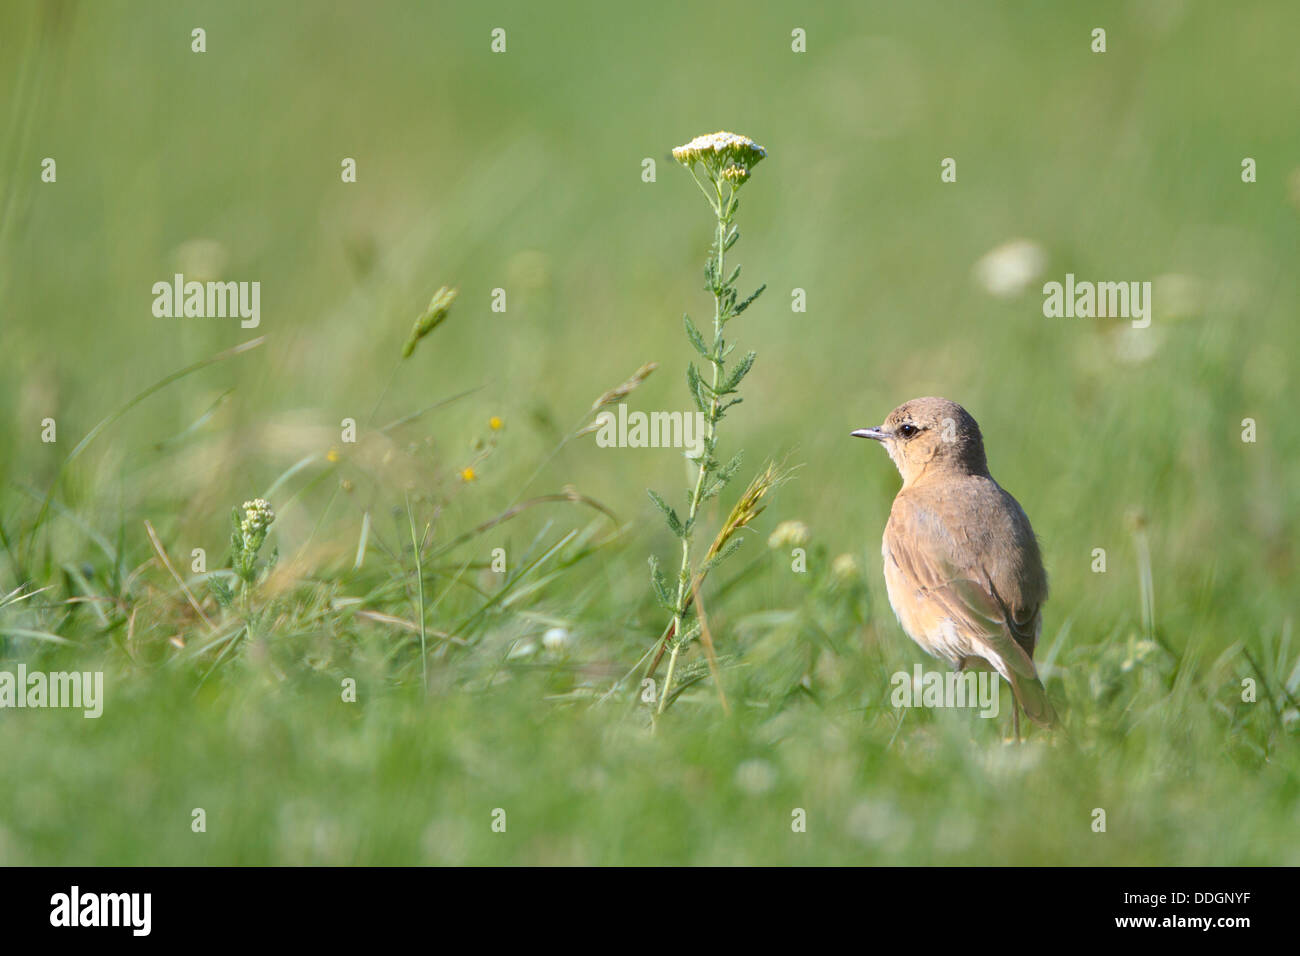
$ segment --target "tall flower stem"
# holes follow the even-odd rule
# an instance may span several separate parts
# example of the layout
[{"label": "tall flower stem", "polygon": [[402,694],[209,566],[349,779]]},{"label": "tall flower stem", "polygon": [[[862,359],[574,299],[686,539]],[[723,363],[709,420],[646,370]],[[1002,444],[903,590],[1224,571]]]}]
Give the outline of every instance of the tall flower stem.
[{"label": "tall flower stem", "polygon": [[722,349],[722,329],[726,316],[724,297],[726,287],[722,280],[728,236],[735,210],[735,189],[732,185],[724,203],[720,186],[715,186],[716,201],[711,198],[717,221],[713,253],[717,279],[713,286],[715,302],[714,331],[710,357],[712,366],[705,436],[695,484],[690,499],[682,542],[681,557],[670,647],[670,656],[663,691],[659,697],[657,713],[662,713],[670,695],[677,659],[683,644],[683,621],[688,593],[691,586],[691,548],[694,524],[701,504],[706,476],[717,465],[713,456],[716,444],[719,403],[718,393],[723,362]]},{"label": "tall flower stem", "polygon": [[[705,265],[705,287],[714,297],[713,342],[705,342],[705,335],[687,315],[682,316],[686,335],[698,358],[712,366],[711,374],[702,373],[694,359],[686,366],[687,382],[697,414],[703,421],[701,446],[694,458],[697,471],[684,516],[651,489],[649,495],[680,542],[680,561],[675,592],[653,555],[650,560],[651,581],[660,606],[671,613],[671,620],[657,641],[655,654],[645,674],[651,679],[664,653],[670,654],[662,692],[657,694],[655,714],[663,714],[670,701],[680,653],[697,633],[688,623],[702,577],[741,543],[733,536],[754,514],[731,514],[698,569],[692,562],[692,543],[702,504],[721,493],[741,465],[740,453],[723,467],[715,457],[720,422],[730,408],[740,402],[738,387],[752,367],[757,354],[751,351],[728,369],[727,358],[734,348],[722,337],[727,324],[746,310],[764,290],[763,286],[741,301],[736,286],[739,267],[726,274],[726,253],[740,236],[733,223],[738,209],[737,193],[767,152],[750,138],[722,131],[696,138],[673,150],[673,157],[688,170],[715,215],[715,238]],[[715,681],[720,679],[712,641],[701,619],[699,631]],[[727,707],[719,682],[719,697]]]}]

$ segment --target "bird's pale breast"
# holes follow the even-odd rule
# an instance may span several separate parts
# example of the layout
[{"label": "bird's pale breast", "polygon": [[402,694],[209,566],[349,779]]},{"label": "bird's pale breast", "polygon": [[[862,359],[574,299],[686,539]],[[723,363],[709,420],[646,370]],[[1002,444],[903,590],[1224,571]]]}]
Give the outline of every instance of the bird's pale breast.
[{"label": "bird's pale breast", "polygon": [[931,655],[955,663],[973,654],[970,641],[963,636],[954,620],[938,602],[933,601],[907,577],[893,557],[889,548],[889,536],[887,532],[883,540],[882,553],[888,598],[900,625],[910,638]]},{"label": "bird's pale breast", "polygon": [[956,664],[983,659],[1006,677],[1008,664],[1016,671],[1033,670],[1030,658],[1040,621],[1037,610],[1047,590],[1032,532],[1018,504],[988,477],[972,476],[928,488],[916,487],[899,492],[885,530],[882,552],[888,597],[903,630],[928,653]]}]

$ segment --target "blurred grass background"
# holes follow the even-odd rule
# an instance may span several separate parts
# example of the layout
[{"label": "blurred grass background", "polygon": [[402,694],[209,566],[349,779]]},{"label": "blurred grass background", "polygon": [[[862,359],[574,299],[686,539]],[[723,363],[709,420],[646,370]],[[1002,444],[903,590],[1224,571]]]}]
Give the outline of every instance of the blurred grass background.
[{"label": "blurred grass background", "polygon": [[[1106,1],[1084,10],[1018,3],[786,4],[329,4],[301,11],[249,3],[17,3],[0,9],[0,376],[0,520],[12,545],[0,560],[0,594],[25,584],[52,590],[0,611],[0,627],[51,630],[75,645],[4,638],[3,664],[106,670],[105,717],[0,710],[0,861],[8,863],[427,862],[1300,863],[1294,620],[1300,429],[1293,412],[1300,164],[1294,4]],[[919,660],[884,599],[878,543],[898,477],[883,454],[846,435],[925,393],[957,399],[982,422],[994,474],[1033,516],[1053,584],[1039,658],[1051,656],[1049,686],[1070,713],[1071,740],[1006,750],[994,721],[890,709],[888,675]],[[709,213],[668,150],[722,127],[755,137],[770,153],[746,188],[734,261],[769,292],[731,328],[739,347],[760,353],[719,452],[748,451],[742,482],[768,457],[800,465],[708,601],[736,715],[725,719],[707,682],[691,687],[652,735],[630,697],[592,707],[584,697],[630,669],[664,625],[649,596],[645,556],[674,548],[644,489],[676,495],[687,475],[676,451],[598,449],[588,437],[549,454],[601,393],[650,360],[661,367],[628,401],[643,410],[687,408],[680,313],[708,316],[700,269],[711,235]],[[184,571],[196,546],[220,564],[232,505],[265,490],[307,455],[314,461],[277,486],[275,538],[286,566],[265,640],[205,681],[198,620],[152,556],[146,518]],[[344,613],[349,597],[387,615],[413,620],[407,498],[437,548],[523,497],[569,486],[611,508],[618,526],[576,506],[539,507],[447,554],[427,586],[447,596],[428,621],[469,641],[437,648],[427,700],[410,634]],[[1141,334],[1111,320],[1044,319],[1040,286],[1070,271],[1081,280],[1155,281],[1155,322]],[[153,317],[151,285],[174,274],[261,282],[261,324]],[[37,530],[36,513],[69,450],[100,419],[167,374],[263,334],[265,345],[178,381],[109,427],[59,481],[53,520]],[[461,288],[450,318],[394,373],[402,341],[435,288]],[[810,573],[797,576],[763,541],[779,520],[810,526]],[[339,421],[382,424],[473,389],[385,439],[339,445]],[[995,295],[977,264],[992,251],[995,277],[1023,262],[1024,238],[1043,260],[1020,290]],[[501,579],[480,566],[497,545],[519,566],[561,548],[495,602]],[[1142,622],[1137,535],[1149,540],[1155,622]],[[836,554],[856,555],[864,578],[846,585],[826,570]],[[351,569],[365,512],[375,535],[365,566]],[[484,440],[497,443],[468,484],[456,477]],[[552,626],[571,635],[560,654],[535,646]],[[343,676],[359,679],[360,703],[338,701]],[[1258,704],[1240,703],[1241,678],[1261,680]],[[190,833],[191,808],[208,809],[208,833]],[[357,159],[357,184],[339,182],[342,158]],[[44,417],[58,420],[58,443],[39,442]],[[808,832],[791,833],[791,808],[808,810]],[[508,834],[489,830],[494,807],[508,810]],[[1092,808],[1108,809],[1108,833],[1091,832]],[[940,183],[942,158],[957,159],[958,182]],[[489,52],[492,28],[507,30],[507,53]],[[808,53],[791,53],[792,28],[807,30]],[[57,159],[57,184],[38,178],[45,156]],[[207,30],[207,53],[190,52],[192,28]],[[1107,53],[1089,51],[1095,26],[1107,29]],[[1258,161],[1258,183],[1240,181],[1245,156]],[[1106,548],[1108,572],[1092,574],[1093,548]],[[642,158],[657,159],[657,182],[641,181]],[[1241,442],[1242,419],[1258,422],[1258,442]],[[792,289],[806,289],[807,312],[790,311]]]}]

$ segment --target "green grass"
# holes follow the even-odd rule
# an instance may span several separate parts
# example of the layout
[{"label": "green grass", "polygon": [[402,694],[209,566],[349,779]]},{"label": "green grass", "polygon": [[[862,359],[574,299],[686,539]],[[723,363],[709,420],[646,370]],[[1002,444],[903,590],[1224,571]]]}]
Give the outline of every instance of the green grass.
[{"label": "green grass", "polygon": [[[1296,329],[1300,74],[1288,67],[1300,15],[1284,2],[1157,7],[1103,2],[1084,13],[1016,3],[848,5],[796,13],[774,3],[634,8],[375,4],[303,17],[253,4],[15,4],[0,10],[0,590],[49,588],[0,607],[0,668],[104,670],[107,701],[98,721],[65,711],[0,711],[0,863],[865,863],[1300,864],[1300,644],[1295,633],[1300,431],[1289,397],[1300,351]],[[878,545],[898,478],[884,455],[847,434],[925,393],[957,399],[982,423],[993,473],[1025,506],[1041,539],[1052,585],[1038,657],[1067,731],[1006,746],[1007,720],[891,708],[889,676],[924,659],[899,629],[885,600]],[[690,476],[677,451],[597,448],[590,436],[564,442],[598,397],[648,360],[660,366],[626,401],[640,410],[688,409],[681,313],[708,314],[699,266],[712,238],[695,188],[667,150],[719,127],[751,135],[769,151],[744,193],[743,282],[769,284],[738,337],[759,355],[718,451],[748,453],[738,481],[702,511],[711,532],[766,459],[799,466],[703,591],[731,713],[725,716],[698,646],[677,663],[683,693],[652,726],[633,671],[667,623],[649,585],[648,555],[675,569],[679,551],[645,489],[680,500]],[[1174,314],[1158,284],[1152,354],[1127,353],[1114,322],[1043,318],[1039,284],[1069,272],[1094,281],[1190,276],[1189,303]],[[262,282],[262,324],[152,317],[150,287],[184,266],[197,237],[220,244],[220,278]],[[190,564],[197,547],[216,571],[228,555],[231,506],[263,493],[275,506],[276,570],[254,591],[251,637]],[[1047,271],[1022,296],[992,298],[971,276],[979,257],[1016,236],[1034,239],[1048,254]],[[442,284],[461,290],[447,319],[399,363],[412,324]],[[806,575],[765,543],[783,519],[812,529]],[[157,558],[147,520],[212,627]],[[862,576],[835,579],[831,562],[853,554]],[[188,52],[192,27],[208,29],[208,53]],[[1108,54],[1087,51],[1096,25],[1108,28]],[[338,181],[342,157],[358,159],[357,184]],[[1241,157],[1258,160],[1259,182],[1240,182]],[[808,54],[789,52],[793,27],[808,30]],[[571,635],[563,651],[541,646],[552,627]],[[508,29],[508,53],[488,52],[495,26]],[[57,158],[58,183],[38,181],[44,156]],[[958,159],[958,183],[939,183],[945,156]],[[791,289],[807,290],[808,312],[790,312]],[[43,418],[57,419],[58,442],[39,441]],[[339,441],[343,418],[358,422],[357,444]],[[642,158],[657,159],[657,182],[641,182]],[[492,289],[507,289],[508,312],[491,311]],[[1242,419],[1258,422],[1258,441],[1241,442]],[[1243,677],[1258,682],[1257,702],[1241,701]],[[262,335],[261,346],[207,362]]]}]

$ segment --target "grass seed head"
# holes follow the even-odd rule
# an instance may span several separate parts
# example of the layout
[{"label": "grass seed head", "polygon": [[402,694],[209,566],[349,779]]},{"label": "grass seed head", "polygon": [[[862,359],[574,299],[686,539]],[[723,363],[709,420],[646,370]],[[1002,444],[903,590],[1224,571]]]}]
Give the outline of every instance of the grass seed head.
[{"label": "grass seed head", "polygon": [[442,286],[434,295],[425,311],[416,321],[402,351],[402,357],[407,358],[413,353],[419,341],[433,331],[445,320],[458,293],[457,289]]},{"label": "grass seed head", "polygon": [[761,514],[765,507],[762,502],[766,495],[788,477],[773,463],[769,463],[761,474],[755,477],[732,509],[709,549],[707,557],[711,558],[720,552],[739,531],[746,527]]},{"label": "grass seed head", "polygon": [[626,381],[601,395],[592,406],[590,410],[595,411],[603,407],[620,401],[643,383],[658,367],[657,362],[648,362],[643,365]]}]

